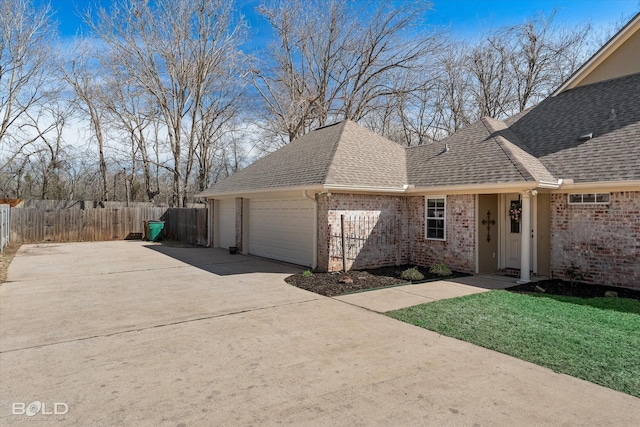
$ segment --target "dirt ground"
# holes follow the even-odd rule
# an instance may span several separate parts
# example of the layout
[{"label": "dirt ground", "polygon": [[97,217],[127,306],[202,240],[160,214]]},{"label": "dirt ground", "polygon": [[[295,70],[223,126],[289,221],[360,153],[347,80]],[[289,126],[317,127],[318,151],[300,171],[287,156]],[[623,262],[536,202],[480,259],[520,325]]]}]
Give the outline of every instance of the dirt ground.
[{"label": "dirt ground", "polygon": [[[410,283],[400,277],[402,271],[412,266],[387,267],[365,270],[354,270],[346,272],[315,273],[311,275],[297,274],[287,277],[285,281],[294,286],[325,296],[337,296],[361,291],[395,286]],[[508,291],[523,293],[542,292],[548,294],[580,297],[585,298],[604,297],[606,291],[615,291],[620,298],[631,298],[640,300],[640,290],[629,289],[595,284],[577,283],[573,284],[557,279],[551,279],[507,288]],[[416,267],[426,276],[424,281],[445,280],[466,275],[454,272],[450,277],[440,277],[429,273],[429,268],[423,267]]]},{"label": "dirt ground", "polygon": [[[313,273],[312,275],[296,274],[285,279],[286,282],[294,286],[325,296],[336,296],[365,290],[389,287],[410,283],[408,281],[401,278],[401,273],[405,270],[415,265],[402,265],[404,266],[381,267],[381,268],[362,270],[354,270],[343,272]],[[455,272],[451,275],[447,277],[443,277],[435,275],[429,272],[429,268],[417,266],[417,269],[424,275],[425,279],[414,283],[466,276],[465,274]]]},{"label": "dirt ground", "polygon": [[4,249],[2,253],[0,253],[0,283],[4,283],[6,280],[8,267],[11,262],[17,251],[21,245],[16,243],[9,243]]}]

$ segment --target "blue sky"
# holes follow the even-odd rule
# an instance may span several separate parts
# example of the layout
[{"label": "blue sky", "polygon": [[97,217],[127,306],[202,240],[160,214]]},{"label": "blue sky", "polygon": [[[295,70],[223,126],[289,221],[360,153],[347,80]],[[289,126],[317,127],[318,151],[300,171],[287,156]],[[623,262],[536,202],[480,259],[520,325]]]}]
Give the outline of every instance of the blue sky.
[{"label": "blue sky", "polygon": [[[470,37],[490,28],[520,23],[527,18],[541,12],[547,14],[557,8],[556,22],[571,26],[591,22],[596,28],[608,26],[624,17],[637,13],[640,9],[640,0],[432,0],[433,9],[427,18],[428,24],[450,26],[453,33],[463,38]],[[62,37],[72,37],[83,28],[81,19],[76,16],[76,10],[85,10],[87,6],[97,4],[108,6],[112,0],[50,0],[53,7]],[[236,5],[251,25],[254,39],[252,44],[259,45],[261,40],[268,38],[269,30],[265,22],[253,12],[261,0],[236,0]]]}]

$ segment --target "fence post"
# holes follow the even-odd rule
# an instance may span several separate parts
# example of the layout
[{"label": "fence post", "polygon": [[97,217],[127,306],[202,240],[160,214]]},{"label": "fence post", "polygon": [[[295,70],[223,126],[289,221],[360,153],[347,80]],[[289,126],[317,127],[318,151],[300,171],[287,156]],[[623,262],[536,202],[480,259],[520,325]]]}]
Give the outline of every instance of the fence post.
[{"label": "fence post", "polygon": [[0,252],[3,252],[5,245],[9,242],[10,238],[10,205],[6,204],[2,204],[0,207]]},{"label": "fence post", "polygon": [[341,239],[342,253],[342,257],[343,271],[346,272],[347,270],[346,266],[347,264],[346,246],[345,241],[345,228],[344,224],[345,220],[345,215],[341,213]]}]

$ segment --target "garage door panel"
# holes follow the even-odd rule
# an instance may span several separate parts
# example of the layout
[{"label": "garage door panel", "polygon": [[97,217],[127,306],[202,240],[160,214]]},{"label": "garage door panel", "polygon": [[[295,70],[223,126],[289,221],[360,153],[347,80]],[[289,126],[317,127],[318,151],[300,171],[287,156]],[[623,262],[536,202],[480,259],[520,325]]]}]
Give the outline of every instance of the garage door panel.
[{"label": "garage door panel", "polygon": [[250,253],[257,255],[307,266],[311,266],[313,259],[313,242],[314,224],[313,217],[314,211],[312,202],[304,199],[282,199],[278,200],[250,200],[250,215],[249,222],[250,226],[249,239]]},{"label": "garage door panel", "polygon": [[220,200],[220,204],[219,213],[220,217],[219,222],[219,247],[223,248],[227,248],[236,244],[235,239],[236,232],[235,227],[235,208],[236,204],[234,199],[229,200]]}]

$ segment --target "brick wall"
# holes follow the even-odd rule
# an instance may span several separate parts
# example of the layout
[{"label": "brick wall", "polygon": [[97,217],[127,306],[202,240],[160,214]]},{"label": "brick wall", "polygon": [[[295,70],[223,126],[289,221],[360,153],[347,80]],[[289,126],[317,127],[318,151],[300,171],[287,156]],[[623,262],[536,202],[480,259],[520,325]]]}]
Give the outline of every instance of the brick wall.
[{"label": "brick wall", "polygon": [[408,262],[407,198],[399,196],[389,196],[346,194],[334,193],[330,196],[324,194],[318,196],[318,268],[330,271],[342,270],[342,260],[339,256],[341,243],[339,239],[331,237],[341,234],[341,215],[345,215],[345,227],[348,235],[357,237],[350,242],[353,246],[347,251],[350,255],[347,261],[347,269],[358,269],[401,264]]},{"label": "brick wall", "polygon": [[[330,236],[340,234],[340,215],[356,215],[373,220],[364,224],[376,223],[371,229],[370,237],[359,252],[355,260],[348,260],[347,269],[371,268],[381,266],[408,264],[428,266],[436,262],[443,262],[452,269],[472,273],[475,269],[475,196],[469,195],[447,196],[447,241],[428,240],[424,239],[425,215],[424,196],[390,196],[339,194],[318,195],[318,268],[330,271],[342,271],[342,259],[331,255],[337,253],[335,245],[341,243]],[[393,232],[388,228],[388,224],[396,224]],[[369,230],[364,229],[359,232],[366,234]]]},{"label": "brick wall", "polygon": [[453,270],[470,273],[475,273],[475,207],[476,199],[474,195],[448,195],[446,199],[446,241],[430,240],[425,239],[425,200],[423,196],[409,198],[410,231],[411,241],[409,246],[412,263],[428,266],[438,262],[443,263]]},{"label": "brick wall", "polygon": [[610,192],[610,203],[606,205],[568,205],[567,194],[551,194],[551,268],[553,276],[568,279],[566,272],[572,261],[579,267],[589,273],[585,281],[595,283],[640,289],[640,192]]}]

